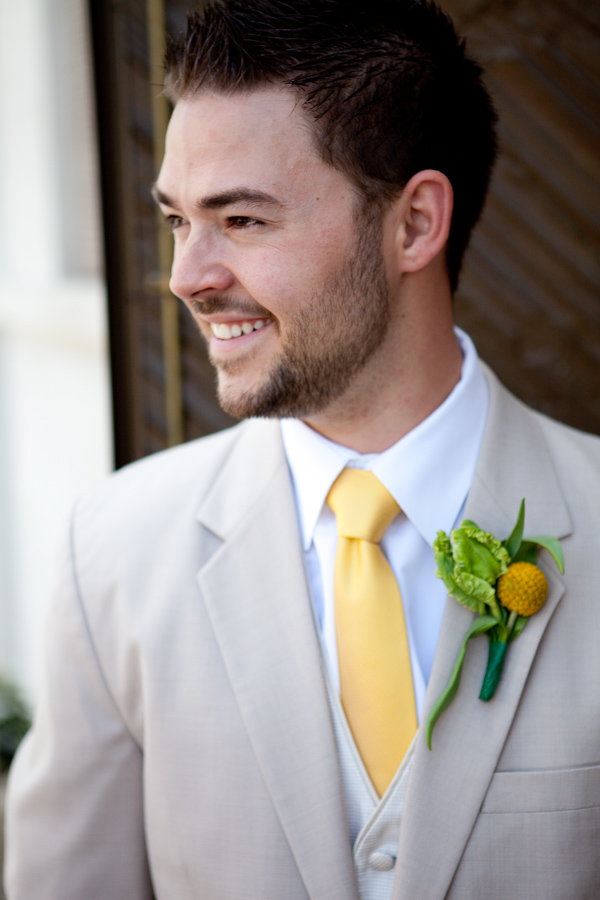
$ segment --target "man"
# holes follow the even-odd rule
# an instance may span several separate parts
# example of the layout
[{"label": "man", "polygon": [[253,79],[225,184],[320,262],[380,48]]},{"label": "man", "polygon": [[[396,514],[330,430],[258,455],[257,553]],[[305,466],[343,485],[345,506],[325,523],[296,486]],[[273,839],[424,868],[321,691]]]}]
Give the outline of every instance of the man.
[{"label": "man", "polygon": [[[494,112],[479,75],[447,18],[430,3],[394,0],[348,4],[340,0],[230,0],[191,19],[186,37],[168,52],[167,90],[175,105],[155,194],[175,237],[172,290],[186,303],[208,343],[224,408],[250,422],[124,469],[84,500],[74,514],[63,576],[50,617],[45,686],[35,726],[16,760],[8,792],[8,900],[236,898],[443,900],[597,898],[600,881],[599,600],[594,558],[600,543],[600,446],[596,439],[574,432],[523,407],[479,363],[469,338],[453,329],[451,302],[468,236],[481,210],[495,151]],[[465,515],[502,540],[508,536],[523,496],[527,502],[527,532],[561,538],[567,563],[564,580],[544,552],[539,559],[550,585],[547,601],[508,650],[503,679],[490,703],[477,699],[488,648],[483,637],[470,642],[458,695],[437,723],[431,752],[422,726],[447,682],[472,616],[436,580],[432,544],[438,529],[450,531]]]}]

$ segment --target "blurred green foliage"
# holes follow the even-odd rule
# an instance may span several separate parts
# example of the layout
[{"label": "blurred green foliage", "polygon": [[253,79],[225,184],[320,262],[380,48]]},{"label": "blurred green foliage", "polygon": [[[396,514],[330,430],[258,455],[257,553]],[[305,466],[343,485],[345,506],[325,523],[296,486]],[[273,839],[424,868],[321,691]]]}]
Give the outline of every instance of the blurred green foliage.
[{"label": "blurred green foliage", "polygon": [[0,771],[6,769],[10,764],[18,746],[31,724],[29,712],[17,686],[6,678],[0,675]]}]

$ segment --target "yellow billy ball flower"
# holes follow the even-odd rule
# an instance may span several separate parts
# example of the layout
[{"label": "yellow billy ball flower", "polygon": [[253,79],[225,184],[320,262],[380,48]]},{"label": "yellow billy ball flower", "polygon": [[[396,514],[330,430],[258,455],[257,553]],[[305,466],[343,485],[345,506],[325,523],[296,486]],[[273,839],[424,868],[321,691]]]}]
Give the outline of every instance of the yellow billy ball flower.
[{"label": "yellow billy ball flower", "polygon": [[548,590],[548,584],[545,576],[538,566],[528,562],[518,562],[510,565],[505,574],[498,579],[497,586],[497,595],[502,605],[509,610],[514,611],[519,615],[530,616],[539,611],[546,601]]}]

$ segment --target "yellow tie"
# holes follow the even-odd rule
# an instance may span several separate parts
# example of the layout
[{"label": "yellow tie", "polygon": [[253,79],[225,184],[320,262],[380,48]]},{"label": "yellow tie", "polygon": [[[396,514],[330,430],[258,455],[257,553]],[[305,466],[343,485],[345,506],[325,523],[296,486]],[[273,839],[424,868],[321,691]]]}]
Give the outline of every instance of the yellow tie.
[{"label": "yellow tie", "polygon": [[379,544],[388,527],[400,511],[399,506],[374,474],[362,470],[345,468],[332,487],[326,500],[336,516],[338,535],[334,582],[336,630],[340,673],[341,701],[349,726],[370,778],[379,795],[383,796],[418,728],[409,650],[401,596],[396,580]]}]

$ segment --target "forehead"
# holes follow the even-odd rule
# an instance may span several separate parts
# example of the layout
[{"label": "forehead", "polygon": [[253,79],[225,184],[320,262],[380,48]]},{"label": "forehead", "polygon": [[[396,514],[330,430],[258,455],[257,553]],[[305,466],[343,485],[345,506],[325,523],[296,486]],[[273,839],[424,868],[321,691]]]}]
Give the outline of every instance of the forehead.
[{"label": "forehead", "polygon": [[309,183],[333,181],[347,189],[346,177],[321,161],[315,142],[312,123],[302,108],[297,95],[287,88],[268,88],[260,90],[230,95],[201,92],[189,99],[179,100],[173,113],[167,133],[165,157],[159,178],[160,188],[170,195],[177,195],[188,188],[209,193],[242,183],[285,193]]}]

